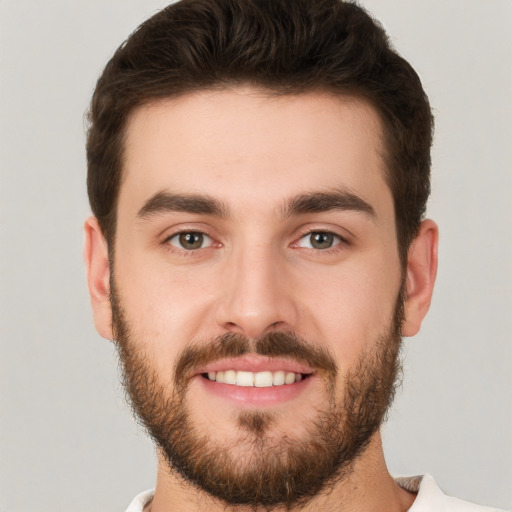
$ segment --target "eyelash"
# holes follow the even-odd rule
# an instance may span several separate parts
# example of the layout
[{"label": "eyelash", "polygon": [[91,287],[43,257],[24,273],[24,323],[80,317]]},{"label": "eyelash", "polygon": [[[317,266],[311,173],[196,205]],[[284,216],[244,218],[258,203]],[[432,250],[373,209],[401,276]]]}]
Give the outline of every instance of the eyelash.
[{"label": "eyelash", "polygon": [[[306,249],[312,251],[319,252],[325,254],[331,254],[338,251],[342,249],[343,246],[348,246],[349,242],[346,238],[335,232],[327,229],[311,229],[301,234],[297,240],[290,245],[293,247]],[[319,234],[331,236],[338,240],[338,243],[336,243],[332,246],[328,248],[323,249],[319,249],[312,247],[306,247],[300,246],[300,243],[304,238],[309,237],[314,234]]]},{"label": "eyelash", "polygon": [[[197,230],[190,230],[184,229],[174,233],[166,238],[163,243],[169,250],[173,251],[177,251],[186,256],[191,256],[201,249],[207,249],[211,247],[216,245],[221,247],[221,244],[217,242],[209,235],[203,231]],[[185,249],[184,247],[180,247],[171,243],[170,241],[183,235],[199,235],[210,240],[209,244],[205,247],[199,247],[196,249]]]},{"label": "eyelash", "polygon": [[[164,243],[168,250],[178,252],[184,256],[192,256],[202,249],[208,249],[214,247],[222,247],[221,243],[217,242],[209,235],[206,232],[198,230],[189,230],[183,229],[165,238]],[[302,248],[311,251],[327,254],[331,254],[343,249],[339,246],[348,246],[349,242],[346,238],[335,232],[329,230],[315,229],[310,229],[299,236],[290,246],[293,248]],[[210,241],[206,247],[200,247],[193,249],[187,249],[171,243],[172,240],[183,235],[198,235],[202,237],[206,237]],[[324,249],[304,246],[300,245],[302,240],[315,234],[324,235],[334,238],[337,243]]]}]

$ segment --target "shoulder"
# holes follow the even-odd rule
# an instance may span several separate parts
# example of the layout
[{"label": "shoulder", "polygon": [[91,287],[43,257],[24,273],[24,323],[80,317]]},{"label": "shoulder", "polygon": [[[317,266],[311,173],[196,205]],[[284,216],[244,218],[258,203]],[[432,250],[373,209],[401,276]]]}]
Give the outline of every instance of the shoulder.
[{"label": "shoulder", "polygon": [[410,477],[396,479],[397,484],[403,488],[412,492],[416,492],[417,496],[415,502],[408,512],[430,512],[434,511],[439,512],[506,512],[496,508],[483,506],[479,505],[463,500],[445,495],[430,475]]},{"label": "shoulder", "polygon": [[126,512],[143,512],[144,507],[150,502],[153,497],[154,492],[153,490],[149,490],[141,493],[136,496],[132,501],[126,510]]}]

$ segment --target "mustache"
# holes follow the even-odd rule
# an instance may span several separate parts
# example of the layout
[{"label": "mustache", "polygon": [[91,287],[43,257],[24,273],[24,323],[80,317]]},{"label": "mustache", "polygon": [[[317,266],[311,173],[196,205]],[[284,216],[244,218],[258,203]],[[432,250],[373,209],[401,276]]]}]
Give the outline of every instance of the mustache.
[{"label": "mustache", "polygon": [[318,371],[325,373],[329,378],[334,378],[338,372],[338,367],[332,354],[325,348],[308,342],[291,332],[273,332],[253,341],[244,335],[233,333],[227,333],[219,336],[207,343],[189,345],[180,355],[175,365],[175,382],[177,386],[183,385],[192,371],[208,364],[224,358],[238,357],[248,354],[256,354],[271,357],[283,357],[290,358],[307,365]]}]

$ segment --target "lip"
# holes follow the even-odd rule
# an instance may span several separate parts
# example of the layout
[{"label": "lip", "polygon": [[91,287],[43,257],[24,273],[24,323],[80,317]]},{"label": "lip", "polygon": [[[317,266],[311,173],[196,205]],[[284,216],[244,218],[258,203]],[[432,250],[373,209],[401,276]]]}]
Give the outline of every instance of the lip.
[{"label": "lip", "polygon": [[232,402],[239,406],[261,407],[282,404],[296,398],[307,390],[315,379],[312,375],[296,383],[278,386],[260,387],[247,387],[215,382],[203,377],[199,374],[194,377],[208,394],[211,394]]},{"label": "lip", "polygon": [[310,367],[295,360],[277,357],[262,356],[255,354],[249,354],[235,358],[226,358],[208,364],[194,372],[194,376],[200,375],[205,373],[230,370],[251,372],[256,373],[264,371],[277,371],[282,370],[286,372],[291,372],[309,375],[313,374],[314,370]]}]

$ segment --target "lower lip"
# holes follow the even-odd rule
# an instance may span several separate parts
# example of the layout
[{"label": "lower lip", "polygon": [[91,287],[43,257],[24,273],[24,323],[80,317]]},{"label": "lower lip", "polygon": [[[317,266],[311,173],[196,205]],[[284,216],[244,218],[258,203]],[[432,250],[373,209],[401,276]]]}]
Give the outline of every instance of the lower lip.
[{"label": "lower lip", "polygon": [[208,392],[228,400],[233,401],[240,405],[259,406],[277,405],[292,400],[297,397],[309,387],[314,377],[308,377],[296,383],[277,386],[261,387],[263,388],[239,386],[215,382],[200,376],[196,377]]}]

